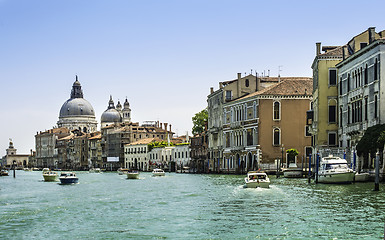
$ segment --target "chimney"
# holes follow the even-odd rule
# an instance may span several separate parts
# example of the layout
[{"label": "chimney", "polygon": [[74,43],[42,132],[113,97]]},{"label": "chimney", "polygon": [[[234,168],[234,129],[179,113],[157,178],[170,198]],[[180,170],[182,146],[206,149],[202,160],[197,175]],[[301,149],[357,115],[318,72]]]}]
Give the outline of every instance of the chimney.
[{"label": "chimney", "polygon": [[321,42],[317,42],[316,45],[316,56],[319,56],[321,53]]},{"label": "chimney", "polygon": [[237,83],[237,94],[238,95],[234,96],[234,98],[238,98],[240,97],[241,87],[241,73],[237,73],[237,80],[238,78]]},{"label": "chimney", "polygon": [[172,126],[171,128],[172,125],[170,123],[169,127],[170,131],[169,129],[170,133],[172,130]]},{"label": "chimney", "polygon": [[160,127],[162,130],[163,126],[163,123],[160,123]]},{"label": "chimney", "polygon": [[223,83],[221,82],[219,82],[219,88],[222,89],[223,87]]},{"label": "chimney", "polygon": [[256,87],[255,91],[258,91],[260,88],[260,78],[258,78],[258,73],[256,73]]},{"label": "chimney", "polygon": [[241,77],[241,73],[237,73],[237,79],[239,80]]},{"label": "chimney", "polygon": [[168,123],[164,123],[164,128],[167,132],[167,127]]},{"label": "chimney", "polygon": [[370,27],[368,28],[369,38],[369,44],[370,44],[375,41],[375,27]]},{"label": "chimney", "polygon": [[214,92],[213,87],[210,87],[210,94],[212,94]]},{"label": "chimney", "polygon": [[345,46],[342,46],[342,55],[344,61],[345,59]]}]

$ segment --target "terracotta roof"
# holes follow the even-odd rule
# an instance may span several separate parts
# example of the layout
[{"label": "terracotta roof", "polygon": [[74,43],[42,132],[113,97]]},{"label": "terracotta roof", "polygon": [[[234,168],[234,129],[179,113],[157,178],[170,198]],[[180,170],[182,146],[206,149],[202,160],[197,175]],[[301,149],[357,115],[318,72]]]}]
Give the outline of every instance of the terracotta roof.
[{"label": "terracotta roof", "polygon": [[89,138],[91,140],[97,139],[101,139],[101,133],[100,132],[94,136]]},{"label": "terracotta roof", "polygon": [[161,139],[155,138],[145,138],[129,144],[125,144],[130,146],[134,145],[147,144],[148,144],[152,142],[158,141],[162,141]]},{"label": "terracotta roof", "polygon": [[[320,53],[322,54],[318,55],[319,57],[336,56],[342,57],[343,53],[342,54],[343,48],[343,46],[336,46],[334,49],[326,51],[325,53]],[[331,48],[326,46],[326,47],[321,48],[324,50],[324,48]]]},{"label": "terracotta roof", "polygon": [[280,82],[276,84],[254,93],[248,95],[236,100],[242,100],[253,96],[260,95],[268,95],[291,96],[310,96],[312,95],[313,87],[313,83],[312,78],[306,77],[282,77]]}]

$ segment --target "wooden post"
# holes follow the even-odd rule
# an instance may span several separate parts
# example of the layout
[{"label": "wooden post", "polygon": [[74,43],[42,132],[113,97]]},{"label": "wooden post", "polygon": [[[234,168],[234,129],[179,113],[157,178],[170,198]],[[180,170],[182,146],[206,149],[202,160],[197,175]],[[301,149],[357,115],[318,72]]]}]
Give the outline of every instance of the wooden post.
[{"label": "wooden post", "polygon": [[315,177],[316,175],[315,180],[316,185],[318,182],[318,172],[319,168],[318,170],[319,166],[319,154],[318,152],[316,158],[316,162]]},{"label": "wooden post", "polygon": [[376,152],[375,167],[375,186],[374,191],[379,191],[379,160],[380,156],[378,151]]},{"label": "wooden post", "polygon": [[309,162],[308,177],[308,183],[312,182],[311,181],[311,158],[312,154],[309,154]]},{"label": "wooden post", "polygon": [[276,178],[279,178],[279,161],[280,163],[279,159],[276,159]]},{"label": "wooden post", "polygon": [[15,172],[16,168],[16,162],[17,161],[13,160],[13,175],[14,179],[16,176]]}]

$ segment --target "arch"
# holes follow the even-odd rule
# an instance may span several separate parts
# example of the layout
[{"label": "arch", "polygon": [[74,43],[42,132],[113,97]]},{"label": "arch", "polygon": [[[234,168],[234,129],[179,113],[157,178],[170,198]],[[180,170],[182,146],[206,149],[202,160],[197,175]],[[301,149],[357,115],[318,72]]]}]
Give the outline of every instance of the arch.
[{"label": "arch", "polygon": [[274,128],[273,131],[273,145],[275,146],[279,146],[280,144],[281,133],[279,128]]},{"label": "arch", "polygon": [[278,101],[274,101],[273,104],[273,120],[280,120],[280,102]]},{"label": "arch", "polygon": [[247,155],[248,162],[247,166],[248,170],[254,169],[253,168],[253,157],[250,151]]}]

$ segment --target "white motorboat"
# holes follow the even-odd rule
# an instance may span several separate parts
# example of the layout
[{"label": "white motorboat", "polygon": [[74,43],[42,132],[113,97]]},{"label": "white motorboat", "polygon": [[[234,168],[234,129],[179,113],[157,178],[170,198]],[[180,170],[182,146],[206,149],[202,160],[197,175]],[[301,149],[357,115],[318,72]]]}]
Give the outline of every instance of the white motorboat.
[{"label": "white motorboat", "polygon": [[356,179],[353,181],[358,182],[365,182],[369,181],[369,173],[356,173],[354,177]]},{"label": "white motorboat", "polygon": [[126,173],[127,177],[127,179],[139,179],[139,171],[133,170],[131,170]]},{"label": "white motorboat", "polygon": [[44,181],[49,182],[57,181],[58,174],[57,173],[57,172],[52,171],[48,168],[44,168],[42,172],[42,173],[44,180]]},{"label": "white motorboat", "polygon": [[320,168],[318,172],[318,182],[323,183],[349,183],[353,182],[353,180],[355,173],[352,169],[348,167],[347,161],[338,157],[335,157],[331,155],[327,157],[322,158],[322,160],[320,164]]},{"label": "white motorboat", "polygon": [[156,168],[156,170],[155,168],[152,172],[152,176],[165,176],[165,174],[164,170]]},{"label": "white motorboat", "polygon": [[243,180],[245,180],[245,187],[248,188],[255,188],[259,187],[264,188],[269,188],[270,180],[267,174],[263,172],[255,171],[251,171],[247,173],[247,177]]},{"label": "white motorboat", "polygon": [[99,168],[91,168],[90,170],[89,168],[89,173],[102,173],[101,169]]},{"label": "white motorboat", "polygon": [[62,185],[63,184],[71,184],[78,183],[78,178],[74,172],[62,172],[59,178]]},{"label": "white motorboat", "polygon": [[290,163],[288,168],[284,169],[283,168],[283,173],[284,177],[289,178],[302,178],[303,176],[303,170],[300,168],[294,163]]},{"label": "white motorboat", "polygon": [[119,175],[123,175],[128,173],[127,172],[129,171],[129,169],[123,168],[119,168],[117,171]]}]

